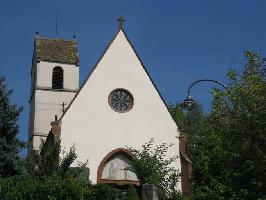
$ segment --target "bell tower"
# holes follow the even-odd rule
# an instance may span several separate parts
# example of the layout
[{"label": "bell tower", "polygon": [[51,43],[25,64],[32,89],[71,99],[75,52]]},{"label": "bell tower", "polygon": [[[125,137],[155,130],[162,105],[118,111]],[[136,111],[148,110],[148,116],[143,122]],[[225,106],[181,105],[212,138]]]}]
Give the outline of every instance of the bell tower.
[{"label": "bell tower", "polygon": [[79,56],[75,37],[71,40],[58,39],[43,37],[38,33],[36,33],[34,44],[34,48],[32,61],[31,78],[30,104],[29,127],[28,132],[29,150],[38,150],[41,143],[41,139],[45,140],[50,130],[50,123],[55,120],[55,116],[60,117],[70,102],[76,94],[79,88]]}]

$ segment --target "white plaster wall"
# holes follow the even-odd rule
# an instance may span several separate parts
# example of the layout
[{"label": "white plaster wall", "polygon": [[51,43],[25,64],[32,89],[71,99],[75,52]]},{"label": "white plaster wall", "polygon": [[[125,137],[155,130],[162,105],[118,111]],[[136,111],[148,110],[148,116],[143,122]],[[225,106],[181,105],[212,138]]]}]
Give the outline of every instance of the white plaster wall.
[{"label": "white plaster wall", "polygon": [[[179,154],[178,141],[177,137],[179,134],[176,125],[159,96],[125,37],[123,32],[120,31],[113,43],[88,80],[62,120],[61,138],[63,147],[69,147],[75,144],[78,157],[77,161],[81,161],[89,160],[90,178],[95,184],[97,175],[97,171],[100,161],[112,150],[120,147],[131,146],[136,148],[140,148],[142,144],[149,141],[151,138],[155,138],[156,143],[160,144],[164,142],[175,144],[169,151],[167,155],[172,156]],[[112,90],[118,88],[124,88],[128,90],[133,94],[134,100],[134,106],[128,113],[118,113],[112,110],[108,103],[108,96]],[[179,159],[173,166],[181,170]]]},{"label": "white plaster wall", "polygon": [[[60,105],[64,102],[68,105],[73,98],[76,93],[77,92],[65,92],[61,91],[61,92],[52,91],[36,90],[35,93],[35,106],[34,113],[35,111],[34,124],[34,133],[37,134],[41,134],[48,135],[49,132],[51,128],[50,123],[55,120],[55,115],[57,115],[59,119],[62,114],[62,105]],[[38,149],[40,144],[40,138],[38,139],[36,138],[34,142],[34,149]]]},{"label": "white plaster wall", "polygon": [[[37,150],[39,148],[41,137],[37,136],[31,137],[33,134],[44,135],[48,135],[50,128],[50,123],[55,120],[55,115],[57,115],[59,119],[62,114],[62,107],[61,105],[63,102],[67,104],[72,100],[77,91],[79,87],[79,67],[75,65],[64,64],[40,61],[39,63],[35,63],[32,69],[33,71],[32,80],[36,74],[36,82],[33,81],[33,88],[35,91],[30,95],[34,95],[31,98],[29,130],[29,140],[32,139],[31,144],[32,142],[33,149]],[[59,90],[52,90],[52,78],[53,68],[57,66],[61,66],[64,72],[63,76],[63,90]],[[69,90],[69,92],[63,91],[64,90]]]},{"label": "white plaster wall", "polygon": [[30,143],[29,149],[30,148],[29,150],[38,150],[41,148],[39,148],[41,144],[42,140],[45,141],[47,137],[41,136],[34,136],[33,135],[32,140]]},{"label": "white plaster wall", "polygon": [[63,67],[62,68],[64,72],[64,81],[63,85],[64,89],[77,90],[79,86],[79,67],[78,67],[75,65],[64,64],[60,63],[55,63],[39,61],[41,62],[37,63],[37,82],[36,86],[39,87],[48,88],[52,88],[52,78],[53,68],[57,66]]}]

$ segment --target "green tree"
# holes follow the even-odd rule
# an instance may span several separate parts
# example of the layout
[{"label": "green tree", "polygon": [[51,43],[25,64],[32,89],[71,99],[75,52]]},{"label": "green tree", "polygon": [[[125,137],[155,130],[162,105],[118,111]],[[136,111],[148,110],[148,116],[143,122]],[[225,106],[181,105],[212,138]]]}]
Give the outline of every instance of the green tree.
[{"label": "green tree", "polygon": [[176,104],[170,103],[169,105],[168,103],[168,107],[172,116],[172,117],[175,121],[178,124],[179,128],[187,128],[188,114],[185,112],[184,111],[182,107],[177,103]]},{"label": "green tree", "polygon": [[246,63],[242,72],[230,69],[227,74],[229,79],[228,90],[212,89],[213,98],[211,114],[203,115],[201,107],[197,105],[191,110],[185,113],[178,105],[170,105],[170,109],[173,117],[181,126],[187,130],[188,136],[188,153],[193,163],[193,199],[226,199],[240,200],[251,199],[262,199],[266,198],[266,116],[266,76],[265,59],[262,59],[259,54],[245,51]]},{"label": "green tree", "polygon": [[199,135],[192,140],[196,147],[192,154],[193,160],[193,185],[194,199],[260,199],[265,198],[266,192],[266,116],[266,69],[263,61],[258,54],[250,52],[245,52],[247,62],[242,73],[237,73],[236,70],[229,70],[228,75],[229,79],[228,90],[213,89],[213,97],[212,110],[209,117],[205,122],[204,129]]},{"label": "green tree", "polygon": [[187,133],[187,140],[189,141],[187,144],[187,153],[189,157],[192,161],[194,160],[194,156],[197,155],[199,146],[200,145],[202,144],[198,143],[198,138],[200,138],[203,136],[202,135],[206,129],[207,122],[209,117],[208,115],[204,115],[202,107],[199,103],[195,103],[192,109],[187,112],[186,114],[185,129]]},{"label": "green tree", "polygon": [[134,186],[130,184],[128,188],[128,192],[127,192],[125,200],[140,200],[136,190]]},{"label": "green tree", "polygon": [[166,154],[167,154],[168,150],[173,144],[169,144],[163,143],[159,145],[155,145],[154,139],[152,139],[143,145],[142,144],[142,149],[138,150],[134,148],[128,148],[134,156],[132,163],[135,168],[129,169],[136,173],[141,185],[147,183],[152,184],[156,186],[158,190],[158,194],[161,199],[177,199],[177,197],[180,197],[180,192],[176,189],[177,184],[180,179],[180,172],[172,167],[171,168],[172,164],[179,158],[177,156],[168,158]]},{"label": "green tree", "polygon": [[79,177],[89,182],[89,169],[85,166],[87,166],[87,161],[84,163],[79,163],[79,167],[70,167],[72,163],[76,160],[77,156],[75,151],[75,147],[73,145],[69,150],[69,152],[63,152],[61,155],[61,145],[57,144],[53,146],[48,146],[46,142],[42,142],[40,149],[40,153],[37,151],[32,151],[29,155],[27,159],[27,170],[30,175],[35,177],[56,176],[62,177],[69,176]]},{"label": "green tree", "polygon": [[194,156],[197,155],[198,151],[197,149],[199,144],[198,143],[198,137],[201,137],[202,133],[205,131],[208,118],[208,115],[204,114],[202,106],[198,103],[196,101],[192,108],[187,111],[184,111],[184,109],[178,103],[174,104],[169,104],[169,109],[174,120],[176,121],[180,128],[185,129],[185,130],[187,134],[186,136],[188,141],[187,146],[187,155],[188,153],[190,159],[194,161]]},{"label": "green tree", "polygon": [[108,185],[100,184],[96,185],[92,185],[85,182],[80,179],[71,176],[63,177],[54,176],[36,177],[26,176],[28,177],[23,177],[16,181],[12,179],[7,178],[0,180],[0,194],[1,200],[14,200],[12,199],[21,200],[48,200],[46,199],[55,200],[116,200],[118,196],[118,191],[112,187]]},{"label": "green tree", "polygon": [[19,132],[18,119],[19,115],[22,110],[22,108],[15,105],[10,102],[10,95],[12,94],[12,90],[8,90],[5,84],[5,79],[2,77],[0,77],[0,178],[22,174],[23,170],[23,160],[19,154],[20,150],[26,145],[24,143],[18,140],[17,135]]}]

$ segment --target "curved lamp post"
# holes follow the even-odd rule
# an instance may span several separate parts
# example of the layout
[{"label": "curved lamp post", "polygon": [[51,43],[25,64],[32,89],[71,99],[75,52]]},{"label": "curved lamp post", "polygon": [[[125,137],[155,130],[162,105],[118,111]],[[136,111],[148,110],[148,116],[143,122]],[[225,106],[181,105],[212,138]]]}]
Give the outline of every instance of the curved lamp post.
[{"label": "curved lamp post", "polygon": [[200,82],[213,82],[218,84],[224,88],[224,89],[228,90],[228,87],[222,83],[216,80],[210,79],[202,79],[200,80],[194,81],[188,88],[187,95],[186,99],[180,104],[181,107],[185,109],[191,109],[195,103],[195,101],[190,94],[192,92],[190,91],[192,87],[196,84]]}]

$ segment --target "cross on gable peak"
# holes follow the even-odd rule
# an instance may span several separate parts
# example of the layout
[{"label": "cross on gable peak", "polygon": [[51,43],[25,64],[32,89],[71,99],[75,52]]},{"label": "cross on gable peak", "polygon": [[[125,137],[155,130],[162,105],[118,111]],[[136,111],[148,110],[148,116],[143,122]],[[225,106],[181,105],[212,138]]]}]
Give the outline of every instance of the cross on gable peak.
[{"label": "cross on gable peak", "polygon": [[119,23],[119,29],[122,29],[123,27],[123,23],[125,22],[125,18],[124,20],[123,16],[120,16],[117,20]]}]

